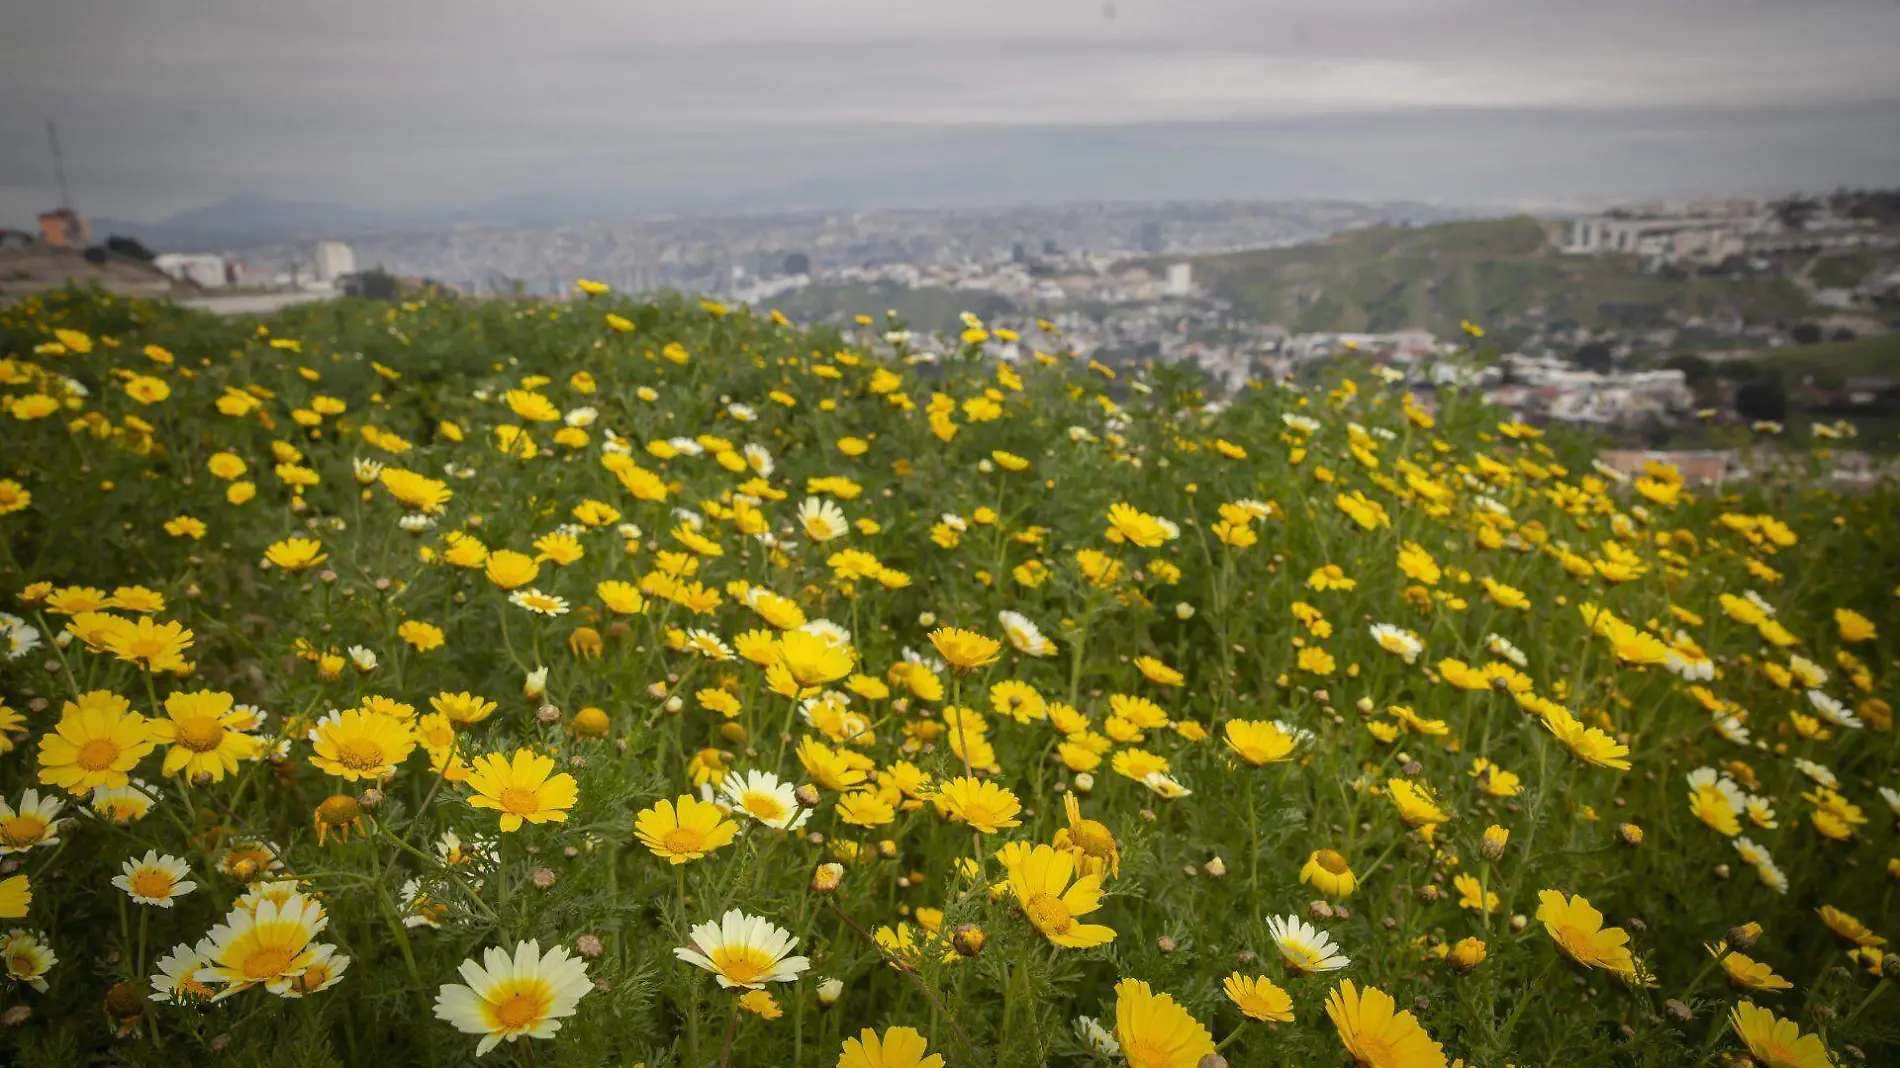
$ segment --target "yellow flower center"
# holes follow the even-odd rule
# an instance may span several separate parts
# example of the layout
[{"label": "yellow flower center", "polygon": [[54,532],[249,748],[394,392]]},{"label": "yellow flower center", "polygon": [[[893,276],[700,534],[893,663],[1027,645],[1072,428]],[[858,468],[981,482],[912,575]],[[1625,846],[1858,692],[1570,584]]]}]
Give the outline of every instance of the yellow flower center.
[{"label": "yellow flower center", "polygon": [[242,959],[239,971],[247,980],[262,981],[279,976],[291,963],[295,955],[289,948],[278,946],[267,946],[252,951]]},{"label": "yellow flower center", "polygon": [[1314,859],[1320,868],[1334,875],[1343,875],[1349,871],[1349,864],[1345,857],[1336,851],[1329,849],[1321,849],[1317,854]]},{"label": "yellow flower center", "polygon": [[117,742],[108,738],[97,738],[89,741],[80,747],[76,755],[76,762],[84,771],[97,772],[111,768],[120,757],[121,749]]},{"label": "yellow flower center", "polygon": [[527,989],[513,992],[494,1007],[496,1021],[508,1030],[520,1030],[530,1027],[544,1015],[548,1006],[547,1000],[539,990]]},{"label": "yellow flower center", "polygon": [[201,753],[215,751],[223,741],[224,728],[216,717],[194,717],[176,722],[175,733],[177,744],[191,751]]},{"label": "yellow flower center", "polygon": [[332,827],[341,827],[354,821],[360,816],[361,808],[354,798],[339,794],[327,798],[318,805],[315,811],[316,819]]},{"label": "yellow flower center", "polygon": [[1065,934],[1075,924],[1068,907],[1059,899],[1049,894],[1037,893],[1024,904],[1025,911],[1039,929],[1053,935]]},{"label": "yellow flower center", "polygon": [[663,840],[667,851],[677,854],[682,854],[703,852],[704,843],[702,833],[696,829],[688,827],[679,827],[668,833]]},{"label": "yellow flower center", "polygon": [[1320,957],[1310,946],[1300,943],[1289,941],[1281,945],[1288,967],[1302,974],[1314,971]]},{"label": "yellow flower center", "polygon": [[372,739],[364,738],[351,738],[337,745],[337,761],[353,771],[362,772],[381,767],[386,761],[385,753],[381,745]]},{"label": "yellow flower center", "polygon": [[1377,1066],[1402,1063],[1384,1037],[1362,1032],[1355,1032],[1352,1053],[1358,1064]]},{"label": "yellow flower center", "polygon": [[1076,845],[1091,857],[1105,858],[1114,857],[1116,850],[1116,843],[1112,832],[1103,824],[1097,821],[1082,819],[1072,825],[1070,831]]},{"label": "yellow flower center", "polygon": [[736,985],[744,986],[758,984],[768,972],[773,962],[760,952],[749,946],[724,947],[720,952],[713,955],[712,959],[720,974]]},{"label": "yellow flower center", "polygon": [[765,794],[748,794],[744,801],[744,808],[751,815],[763,822],[775,822],[781,820],[786,813],[786,807],[775,798]]},{"label": "yellow flower center", "polygon": [[538,812],[540,808],[539,799],[536,791],[519,787],[508,787],[501,792],[499,800],[504,812],[525,816]]},{"label": "yellow flower center", "polygon": [[972,799],[964,802],[960,807],[966,822],[974,826],[988,825],[997,822],[997,814],[991,806],[978,799]]},{"label": "yellow flower center", "polygon": [[11,847],[26,847],[36,844],[44,837],[47,827],[46,822],[35,815],[21,814],[0,822],[0,841]]},{"label": "yellow flower center", "polygon": [[169,899],[176,884],[170,874],[156,869],[140,869],[129,880],[132,894],[137,897],[149,899]]},{"label": "yellow flower center", "polygon": [[1157,1039],[1144,1036],[1123,1042],[1122,1051],[1129,1068],[1166,1068],[1174,1063],[1168,1049]]}]

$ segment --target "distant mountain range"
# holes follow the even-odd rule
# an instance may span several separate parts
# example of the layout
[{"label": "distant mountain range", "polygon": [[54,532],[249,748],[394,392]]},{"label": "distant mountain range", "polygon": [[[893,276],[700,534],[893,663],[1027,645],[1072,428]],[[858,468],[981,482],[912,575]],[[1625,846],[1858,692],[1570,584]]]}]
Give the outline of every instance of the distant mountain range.
[{"label": "distant mountain range", "polygon": [[391,223],[387,215],[323,201],[285,201],[244,193],[152,223],[104,217],[89,220],[95,236],[116,235],[132,237],[155,249],[192,251],[227,246],[246,246],[283,240],[310,239],[383,228]]},{"label": "distant mountain range", "polygon": [[[244,193],[152,223],[98,216],[89,220],[95,236],[132,236],[157,251],[212,252],[404,232],[443,231],[459,227],[548,227],[666,216],[726,217],[832,211],[918,208],[974,210],[1114,201],[1140,206],[1218,199],[1292,203],[1305,198],[1244,197],[1208,198],[1169,196],[1167,188],[1157,188],[1155,197],[1115,197],[1089,183],[1086,171],[1047,176],[1051,182],[1000,186],[979,166],[938,173],[807,179],[743,195],[695,194],[651,196],[605,193],[517,196],[459,208],[424,211],[371,211],[329,201],[282,200]],[[1487,213],[1483,208],[1442,206],[1413,200],[1328,198],[1376,205],[1393,217],[1428,221]],[[1074,186],[1072,197],[1034,196],[1038,191]]]}]

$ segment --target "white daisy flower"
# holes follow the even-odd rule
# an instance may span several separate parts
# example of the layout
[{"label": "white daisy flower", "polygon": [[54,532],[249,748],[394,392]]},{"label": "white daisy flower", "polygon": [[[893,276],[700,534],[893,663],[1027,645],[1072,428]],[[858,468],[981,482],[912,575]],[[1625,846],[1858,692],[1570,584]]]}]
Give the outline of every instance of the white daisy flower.
[{"label": "white daisy flower", "polygon": [[1352,961],[1340,952],[1330,935],[1294,915],[1271,917],[1267,921],[1270,934],[1289,967],[1300,974],[1334,971],[1347,967]]},{"label": "white daisy flower", "polygon": [[762,989],[770,981],[791,982],[810,967],[807,957],[789,955],[799,939],[761,917],[749,916],[737,909],[729,910],[719,921],[696,925],[690,932],[690,945],[674,949],[675,955],[681,960],[712,973],[722,988]]}]

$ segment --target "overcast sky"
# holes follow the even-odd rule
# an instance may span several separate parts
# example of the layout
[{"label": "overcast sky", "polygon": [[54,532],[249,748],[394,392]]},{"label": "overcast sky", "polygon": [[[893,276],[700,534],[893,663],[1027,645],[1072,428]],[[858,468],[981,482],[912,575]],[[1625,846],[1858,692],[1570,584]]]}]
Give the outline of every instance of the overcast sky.
[{"label": "overcast sky", "polygon": [[241,192],[394,211],[465,205],[518,197],[572,196],[658,207],[716,196],[730,203],[810,195],[929,202],[980,188],[984,197],[1203,195],[1383,195],[1462,199],[1900,181],[1900,0],[1112,0],[317,0],[5,0],[0,30],[0,223],[20,224],[56,200],[42,122],[59,120],[76,198],[88,214],[153,219]]}]

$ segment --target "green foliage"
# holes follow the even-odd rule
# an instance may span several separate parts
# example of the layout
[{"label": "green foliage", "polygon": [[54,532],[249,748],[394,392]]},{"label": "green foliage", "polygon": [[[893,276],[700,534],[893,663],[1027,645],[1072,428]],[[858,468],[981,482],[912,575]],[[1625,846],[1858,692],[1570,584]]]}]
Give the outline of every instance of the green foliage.
[{"label": "green foliage", "polygon": [[1410,228],[1378,227],[1344,233],[1323,244],[1202,257],[1195,261],[1196,276],[1261,319],[1298,331],[1379,332],[1419,328],[1452,335],[1464,319],[1501,329],[1529,317],[1601,328],[1660,308],[1702,317],[1728,311],[1751,321],[1770,321],[1803,315],[1808,304],[1797,288],[1780,280],[1669,279],[1641,272],[1628,258],[1565,256],[1553,246],[1549,224],[1522,217]]}]

